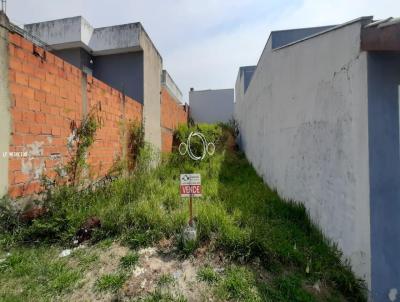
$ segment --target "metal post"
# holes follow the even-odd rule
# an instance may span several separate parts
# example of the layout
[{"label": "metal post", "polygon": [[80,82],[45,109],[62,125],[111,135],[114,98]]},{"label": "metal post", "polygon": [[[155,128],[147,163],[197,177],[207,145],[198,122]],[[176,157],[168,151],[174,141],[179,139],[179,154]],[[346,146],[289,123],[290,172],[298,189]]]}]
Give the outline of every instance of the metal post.
[{"label": "metal post", "polygon": [[189,210],[190,214],[189,224],[192,228],[193,224],[193,215],[192,200],[192,194],[190,192],[190,194]]},{"label": "metal post", "polygon": [[192,228],[193,224],[193,210],[192,206],[193,208],[192,201],[192,185],[191,187],[192,183],[190,178],[189,189],[190,189],[189,196],[190,197],[189,204],[189,213],[190,215],[189,224]]}]

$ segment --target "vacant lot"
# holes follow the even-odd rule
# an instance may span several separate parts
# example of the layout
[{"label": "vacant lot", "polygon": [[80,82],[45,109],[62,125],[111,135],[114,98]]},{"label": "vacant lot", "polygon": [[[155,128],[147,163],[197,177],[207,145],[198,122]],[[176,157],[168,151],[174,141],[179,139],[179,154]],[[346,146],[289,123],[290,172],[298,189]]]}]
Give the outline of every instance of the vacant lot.
[{"label": "vacant lot", "polygon": [[[280,199],[278,195],[266,187],[242,154],[234,150],[229,132],[217,126],[201,126],[208,138],[218,142],[217,153],[198,164],[175,153],[163,159],[161,166],[149,170],[151,153],[147,147],[143,150],[135,173],[117,180],[94,191],[77,192],[71,188],[60,188],[48,196],[44,204],[49,210],[46,215],[24,224],[4,200],[0,217],[0,301],[7,301],[203,301],[365,301],[362,284],[340,260],[340,255],[310,222],[303,207]],[[188,220],[188,200],[179,198],[179,174],[192,172],[202,173],[203,197],[194,200],[194,208],[199,241],[189,246],[182,243],[181,233]],[[73,245],[74,235],[89,217],[99,218],[102,226],[94,230],[89,240],[78,246]],[[178,134],[182,138],[191,130],[184,127]],[[69,255],[60,258],[60,253],[67,248],[72,251]]]}]

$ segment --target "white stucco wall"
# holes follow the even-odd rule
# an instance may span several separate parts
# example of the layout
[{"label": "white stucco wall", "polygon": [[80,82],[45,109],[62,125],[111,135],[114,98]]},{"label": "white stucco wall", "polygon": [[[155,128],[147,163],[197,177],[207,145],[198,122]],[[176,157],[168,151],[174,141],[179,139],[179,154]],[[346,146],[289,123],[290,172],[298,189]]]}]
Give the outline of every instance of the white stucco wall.
[{"label": "white stucco wall", "polygon": [[262,55],[246,93],[242,91],[243,83],[238,79],[236,87],[235,114],[240,126],[242,147],[251,163],[267,184],[276,189],[282,197],[304,203],[312,219],[322,230],[327,237],[336,242],[346,258],[350,259],[355,273],[370,283],[370,241],[368,135],[367,78],[367,53],[359,53],[361,20],[331,31],[280,49],[272,50],[269,41]]},{"label": "white stucco wall", "polygon": [[220,89],[218,90],[210,90],[194,91],[190,91],[189,96],[190,114],[193,119],[196,123],[208,123],[227,122],[233,117],[234,113],[234,89]]}]

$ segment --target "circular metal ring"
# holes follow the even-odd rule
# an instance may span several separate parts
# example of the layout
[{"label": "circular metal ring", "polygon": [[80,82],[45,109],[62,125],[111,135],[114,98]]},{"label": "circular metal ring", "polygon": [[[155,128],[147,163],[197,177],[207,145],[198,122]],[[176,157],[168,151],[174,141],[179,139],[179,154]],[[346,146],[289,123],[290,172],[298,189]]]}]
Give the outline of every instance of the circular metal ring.
[{"label": "circular metal ring", "polygon": [[216,148],[214,143],[210,142],[212,143],[208,143],[207,147],[207,151],[208,155],[212,156],[215,152]]},{"label": "circular metal ring", "polygon": [[[206,139],[204,135],[198,132],[191,132],[188,138],[187,145],[187,150],[190,157],[194,160],[200,160],[204,159],[205,156],[207,151],[207,143]],[[202,142],[203,146],[203,151],[201,156],[194,155],[191,149],[191,138],[195,136],[196,136],[200,138]]]},{"label": "circular metal ring", "polygon": [[[181,155],[185,155],[187,153],[188,147],[187,149],[187,144],[183,142],[181,142],[178,148],[178,150]],[[183,146],[184,150],[182,151],[181,149]]]}]

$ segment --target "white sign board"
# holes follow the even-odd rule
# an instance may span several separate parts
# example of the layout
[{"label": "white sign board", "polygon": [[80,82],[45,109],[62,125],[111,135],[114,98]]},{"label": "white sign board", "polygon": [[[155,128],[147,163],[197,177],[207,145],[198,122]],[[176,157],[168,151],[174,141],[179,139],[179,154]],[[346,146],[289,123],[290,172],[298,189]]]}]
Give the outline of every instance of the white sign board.
[{"label": "white sign board", "polygon": [[180,191],[181,197],[201,197],[202,195],[201,179],[201,175],[199,174],[181,174],[180,177]]}]

